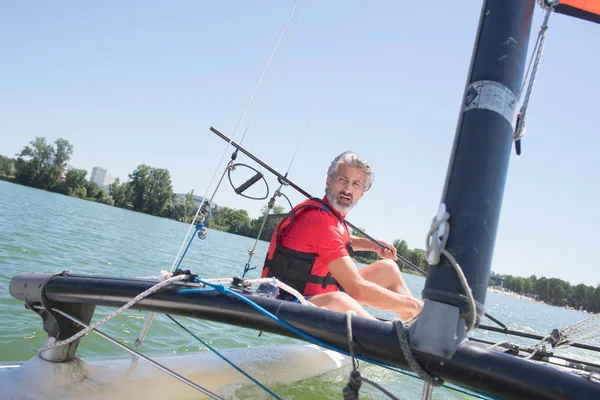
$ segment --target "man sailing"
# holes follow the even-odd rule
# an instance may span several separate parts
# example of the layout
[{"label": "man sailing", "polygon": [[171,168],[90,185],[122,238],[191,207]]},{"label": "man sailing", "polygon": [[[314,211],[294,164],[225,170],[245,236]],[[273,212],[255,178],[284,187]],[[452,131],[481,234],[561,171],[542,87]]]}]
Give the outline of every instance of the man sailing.
[{"label": "man sailing", "polygon": [[[397,256],[395,247],[380,240],[388,248],[384,249],[367,239],[350,235],[345,220],[347,214],[370,188],[373,181],[372,167],[355,153],[347,151],[337,156],[331,164],[327,173],[325,195],[322,199],[309,199],[295,206],[290,217],[283,218],[278,224],[272,237],[261,277],[274,277],[297,290],[316,306],[342,312],[353,310],[360,316],[374,318],[364,309],[363,305],[379,310],[392,311],[405,321],[417,315],[423,307],[423,302],[411,294],[396,263]],[[381,259],[359,270],[352,259],[353,251],[375,251]],[[279,298],[290,300],[294,298],[282,292]]]}]

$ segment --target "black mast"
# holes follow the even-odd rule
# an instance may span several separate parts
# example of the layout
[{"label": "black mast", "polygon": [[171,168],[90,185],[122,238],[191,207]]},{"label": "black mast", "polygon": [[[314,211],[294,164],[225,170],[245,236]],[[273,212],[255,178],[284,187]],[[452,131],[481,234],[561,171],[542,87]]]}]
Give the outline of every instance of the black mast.
[{"label": "black mast", "polygon": [[[483,314],[494,247],[515,127],[519,93],[523,78],[534,7],[534,0],[485,0],[483,5],[454,142],[441,201],[449,215],[449,231],[445,248],[461,266],[476,303],[478,320]],[[413,334],[419,337],[417,348],[428,349],[436,353],[440,351],[439,336],[422,337],[426,330],[440,331],[440,326],[456,327],[455,312],[465,315],[470,311],[467,298],[452,264],[446,256],[441,254],[438,265],[430,265],[423,294],[426,304],[419,320],[413,328]],[[453,354],[450,343],[446,343],[445,354]],[[445,320],[444,325],[440,325],[440,315]],[[451,335],[460,332],[447,332]]]}]

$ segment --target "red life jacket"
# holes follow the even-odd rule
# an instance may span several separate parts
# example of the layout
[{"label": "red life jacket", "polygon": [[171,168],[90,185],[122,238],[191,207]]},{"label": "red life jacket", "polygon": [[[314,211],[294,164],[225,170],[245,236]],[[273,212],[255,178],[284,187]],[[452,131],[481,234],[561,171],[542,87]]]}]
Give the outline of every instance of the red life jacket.
[{"label": "red life jacket", "polygon": [[[267,253],[261,277],[274,277],[305,295],[313,295],[336,291],[343,289],[329,271],[326,265],[316,264],[317,253],[303,252],[284,247],[280,243],[280,237],[285,234],[291,229],[295,218],[306,209],[315,207],[326,213],[344,226],[344,237],[349,254],[353,256],[350,237],[346,223],[328,204],[317,198],[311,198],[299,204],[284,218],[277,225],[274,233],[275,247],[271,260]],[[291,299],[285,292],[280,292],[279,298],[286,299]]]}]

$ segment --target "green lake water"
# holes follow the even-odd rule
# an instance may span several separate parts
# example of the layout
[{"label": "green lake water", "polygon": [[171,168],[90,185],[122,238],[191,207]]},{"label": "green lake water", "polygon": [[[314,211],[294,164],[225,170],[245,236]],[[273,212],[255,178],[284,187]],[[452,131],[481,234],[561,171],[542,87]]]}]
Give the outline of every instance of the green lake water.
[{"label": "green lake water", "polygon": [[[160,270],[169,270],[189,228],[186,224],[0,181],[0,317],[0,362],[28,360],[47,339],[39,317],[10,296],[8,286],[11,278],[22,272],[59,272],[65,270],[82,273],[136,277],[157,276]],[[220,278],[241,275],[250,250],[254,244],[253,239],[211,230],[205,240],[194,240],[182,265],[205,278]],[[486,303],[487,312],[513,329],[545,336],[554,328],[564,328],[590,316],[586,314],[488,292]],[[264,332],[259,338],[256,331],[207,321],[179,318],[200,337],[218,349],[269,346],[300,342]],[[157,315],[149,335],[140,350],[147,355],[208,351],[164,316]],[[348,379],[348,371],[344,370],[284,387],[272,388],[283,398],[315,399],[320,398],[342,398],[341,391]],[[403,399],[421,399],[422,380],[370,365],[365,367],[363,375],[377,382]],[[135,340],[144,321],[145,313],[130,310],[101,326],[105,332],[129,345]],[[79,357],[122,355],[127,353],[94,334],[89,334],[81,342],[78,352]],[[257,277],[268,246],[267,242],[259,242],[252,264],[258,268],[250,273],[249,277]],[[600,363],[599,355],[586,351],[568,348],[559,353]],[[249,385],[247,389],[236,391],[236,398],[269,398],[258,389]],[[421,277],[406,274],[406,280],[413,293],[420,295],[425,280]],[[434,399],[469,398],[445,388],[434,389]],[[385,398],[382,394],[363,383],[360,398]],[[477,330],[474,336],[493,341],[507,340],[506,336]],[[97,307],[94,321],[112,312],[113,308]],[[510,337],[515,343],[530,344],[534,341]],[[484,324],[493,325],[491,321],[485,319]],[[590,344],[600,345],[597,339]]]}]

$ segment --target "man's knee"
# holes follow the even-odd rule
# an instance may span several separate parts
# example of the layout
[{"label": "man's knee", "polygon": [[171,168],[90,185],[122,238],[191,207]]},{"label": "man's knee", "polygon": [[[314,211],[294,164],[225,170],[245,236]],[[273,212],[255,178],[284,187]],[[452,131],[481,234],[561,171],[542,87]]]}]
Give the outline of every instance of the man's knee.
[{"label": "man's knee", "polygon": [[328,308],[345,309],[355,304],[355,300],[350,297],[347,293],[343,292],[331,292],[326,295],[327,297],[326,301],[328,305]]},{"label": "man's knee", "polygon": [[394,260],[390,259],[380,259],[382,260],[378,260],[375,264],[378,270],[383,271],[387,273],[393,273],[395,274],[400,272],[400,270],[397,264]]},{"label": "man's knee", "polygon": [[369,318],[374,318],[364,309],[360,303],[346,293],[344,292],[331,292],[322,295],[318,295],[311,298],[310,301],[314,304],[320,307],[324,307],[330,310],[340,312],[345,312],[351,310],[355,311],[358,316]]},{"label": "man's knee", "polygon": [[310,301],[319,306],[325,307],[332,310],[341,311],[349,309],[354,309],[358,304],[354,299],[344,292],[332,292],[312,297]]}]

